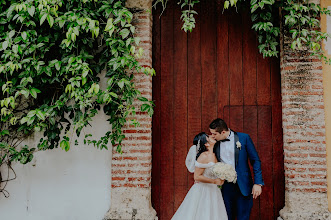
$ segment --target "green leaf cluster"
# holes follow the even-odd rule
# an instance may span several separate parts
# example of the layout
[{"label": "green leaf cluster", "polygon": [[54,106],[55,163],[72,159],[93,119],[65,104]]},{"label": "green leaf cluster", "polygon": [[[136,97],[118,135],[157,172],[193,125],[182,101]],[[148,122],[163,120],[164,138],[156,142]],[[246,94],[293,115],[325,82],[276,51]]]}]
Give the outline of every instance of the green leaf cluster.
[{"label": "green leaf cluster", "polygon": [[189,31],[190,33],[195,28],[195,24],[196,22],[194,16],[194,15],[198,13],[194,10],[193,9],[194,5],[200,2],[197,0],[179,0],[178,4],[179,4],[182,10],[182,14],[180,18],[183,22],[182,28],[185,32]]},{"label": "green leaf cluster", "polygon": [[[252,23],[252,29],[256,30],[258,41],[258,48],[263,57],[277,57],[279,53],[279,46],[280,26],[279,11],[281,11],[283,22],[283,29],[291,34],[292,39],[291,46],[292,50],[310,50],[312,55],[316,55],[321,59],[330,64],[331,62],[323,53],[321,46],[321,42],[329,36],[327,33],[319,31],[320,23],[319,18],[321,14],[331,15],[330,11],[326,8],[322,8],[318,5],[312,3],[307,0],[297,0],[299,1],[287,0],[278,1],[272,0],[250,0],[250,10]],[[182,10],[182,14],[181,18],[183,22],[182,28],[185,32],[190,31],[190,33],[195,26],[195,20],[193,15],[198,13],[192,9],[194,5],[200,2],[199,0],[179,0],[178,2],[181,6]],[[231,7],[237,7],[238,2],[243,2],[245,1],[231,0],[224,0],[223,12]],[[162,3],[163,10],[166,8],[167,0],[159,0],[155,2],[154,7],[159,3]]]},{"label": "green leaf cluster", "polygon": [[[142,96],[133,83],[134,76],[133,72],[143,72],[149,75],[155,75],[155,70],[141,67],[137,60],[143,55],[143,50],[139,46],[139,38],[135,36],[135,28],[132,23],[133,14],[125,5],[125,0],[109,0],[105,1],[95,0],[0,0],[0,87],[1,125],[0,142],[1,164],[19,161],[24,164],[31,160],[35,151],[60,147],[66,151],[70,149],[73,141],[78,144],[76,139],[85,127],[89,126],[92,120],[102,110],[108,117],[112,130],[106,132],[100,139],[96,140],[90,135],[85,136],[84,142],[93,145],[100,149],[108,149],[110,141],[121,153],[121,143],[125,137],[122,133],[122,127],[127,123],[128,117],[134,115],[138,110],[153,114],[153,103]],[[20,146],[23,140],[35,132],[40,132],[42,137],[36,146]],[[133,102],[139,98],[141,104],[140,109],[135,109]],[[134,119],[131,124],[140,125]],[[100,76],[100,72],[105,72],[105,77]]]}]

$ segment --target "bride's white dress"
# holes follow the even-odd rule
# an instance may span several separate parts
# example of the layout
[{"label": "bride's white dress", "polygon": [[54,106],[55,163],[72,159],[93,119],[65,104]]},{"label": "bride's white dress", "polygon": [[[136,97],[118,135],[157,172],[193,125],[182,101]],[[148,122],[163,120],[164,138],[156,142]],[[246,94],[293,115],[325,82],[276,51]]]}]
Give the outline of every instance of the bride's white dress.
[{"label": "bride's white dress", "polygon": [[[228,219],[222,195],[220,190],[216,184],[207,183],[203,183],[199,182],[194,184],[189,191],[186,196],[184,200],[172,218],[172,220],[226,220]],[[207,164],[203,164],[195,161],[195,166],[201,168],[205,168],[203,175],[209,178],[215,179],[211,172],[211,168],[216,164],[212,162]]]}]

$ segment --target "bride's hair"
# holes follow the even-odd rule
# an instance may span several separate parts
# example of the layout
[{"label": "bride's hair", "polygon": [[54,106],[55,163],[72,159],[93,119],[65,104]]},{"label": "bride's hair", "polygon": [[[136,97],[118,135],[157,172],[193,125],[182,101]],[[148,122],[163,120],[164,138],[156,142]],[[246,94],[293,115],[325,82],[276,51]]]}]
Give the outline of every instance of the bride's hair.
[{"label": "bride's hair", "polygon": [[197,153],[196,157],[196,161],[198,158],[201,154],[202,153],[206,151],[207,151],[207,149],[205,145],[207,143],[207,139],[208,135],[204,132],[202,132],[198,134],[194,137],[193,144],[197,146],[199,144],[200,146]]}]

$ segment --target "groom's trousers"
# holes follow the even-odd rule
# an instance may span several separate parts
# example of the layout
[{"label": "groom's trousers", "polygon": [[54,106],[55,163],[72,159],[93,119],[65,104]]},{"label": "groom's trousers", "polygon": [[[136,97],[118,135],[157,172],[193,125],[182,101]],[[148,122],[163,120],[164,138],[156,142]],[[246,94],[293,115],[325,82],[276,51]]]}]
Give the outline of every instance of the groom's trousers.
[{"label": "groom's trousers", "polygon": [[251,194],[248,196],[243,196],[241,192],[237,183],[236,184],[232,183],[225,182],[222,187],[222,193],[227,213],[228,217],[229,220],[235,220],[236,216],[238,220],[249,220],[251,211],[253,204],[253,198]]}]

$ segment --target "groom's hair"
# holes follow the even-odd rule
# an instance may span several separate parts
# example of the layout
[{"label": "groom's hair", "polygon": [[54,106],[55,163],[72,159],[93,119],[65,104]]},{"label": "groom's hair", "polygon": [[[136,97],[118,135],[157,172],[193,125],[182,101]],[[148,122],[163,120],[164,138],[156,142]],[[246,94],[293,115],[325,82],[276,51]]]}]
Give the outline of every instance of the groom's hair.
[{"label": "groom's hair", "polygon": [[214,120],[213,120],[209,126],[210,129],[213,129],[220,133],[223,131],[227,131],[228,129],[228,127],[224,120],[223,120],[219,118],[218,118]]}]

